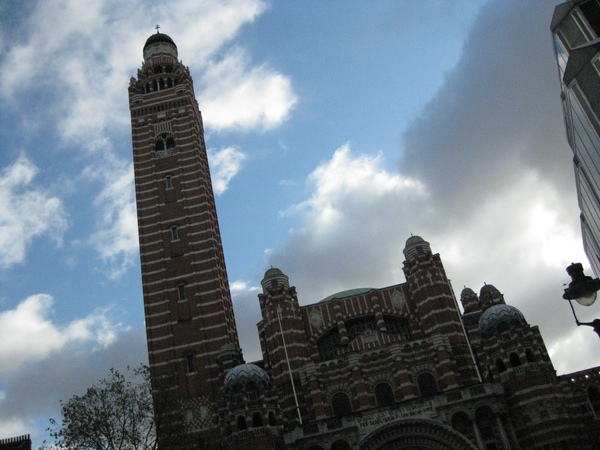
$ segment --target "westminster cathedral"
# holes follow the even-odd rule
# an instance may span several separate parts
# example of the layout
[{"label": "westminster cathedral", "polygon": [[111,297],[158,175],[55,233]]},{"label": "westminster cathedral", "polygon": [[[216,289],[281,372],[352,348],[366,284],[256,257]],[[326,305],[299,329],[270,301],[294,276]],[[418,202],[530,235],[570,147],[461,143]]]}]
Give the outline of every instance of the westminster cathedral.
[{"label": "westminster cathedral", "polygon": [[418,450],[597,449],[600,441],[600,367],[558,377],[539,330],[494,286],[486,283],[478,292],[467,287],[456,297],[439,255],[422,236],[408,236],[404,250],[404,282],[380,288],[361,288],[335,293],[317,303],[302,305],[293,283],[293,274],[277,268],[268,268],[261,282],[262,291],[257,298],[263,318],[257,325],[263,360],[246,363],[241,353],[227,275],[205,145],[202,118],[189,69],[180,61],[175,40],[159,31],[148,38],[143,48],[143,62],[129,86],[136,196],[146,329],[159,449],[226,449],[371,450],[412,449]]}]

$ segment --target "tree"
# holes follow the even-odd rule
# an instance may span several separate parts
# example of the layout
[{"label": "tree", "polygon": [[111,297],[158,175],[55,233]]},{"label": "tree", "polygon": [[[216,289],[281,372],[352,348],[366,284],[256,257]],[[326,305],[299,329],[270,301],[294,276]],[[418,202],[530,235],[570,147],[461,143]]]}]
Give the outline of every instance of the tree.
[{"label": "tree", "polygon": [[83,450],[149,450],[157,448],[149,370],[147,366],[141,365],[137,368],[129,371],[132,376],[126,377],[114,369],[110,370],[109,376],[91,387],[81,396],[74,396],[65,403],[61,400],[61,409],[62,421],[60,425],[55,419],[49,419],[53,427],[48,430],[59,448]]}]

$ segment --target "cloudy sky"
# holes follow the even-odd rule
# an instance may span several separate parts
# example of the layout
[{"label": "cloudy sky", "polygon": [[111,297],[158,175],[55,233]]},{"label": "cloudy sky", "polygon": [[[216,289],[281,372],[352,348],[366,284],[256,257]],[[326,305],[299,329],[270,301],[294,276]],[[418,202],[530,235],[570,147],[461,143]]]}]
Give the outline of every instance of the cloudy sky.
[{"label": "cloudy sky", "polygon": [[[38,447],[47,437],[48,417],[58,418],[59,399],[66,399],[107,374],[108,369],[147,361],[136,226],[127,86],[142,61],[142,46],[157,24],[176,41],[182,61],[190,67],[204,120],[224,246],[241,340],[247,361],[260,359],[255,323],[261,320],[256,295],[264,271],[273,265],[287,273],[305,305],[347,288],[384,286],[404,282],[402,249],[410,234],[422,235],[440,255],[458,296],[464,285],[478,291],[484,283],[494,284],[531,324],[538,324],[559,374],[600,364],[599,341],[590,328],[578,329],[561,296],[568,263],[583,260],[570,151],[566,143],[549,27],[556,0],[469,0],[282,2],[254,0],[177,0],[168,2],[132,1],[33,0],[0,3],[0,410],[0,438],[31,433]],[[583,320],[598,316],[593,307],[580,313]]]}]

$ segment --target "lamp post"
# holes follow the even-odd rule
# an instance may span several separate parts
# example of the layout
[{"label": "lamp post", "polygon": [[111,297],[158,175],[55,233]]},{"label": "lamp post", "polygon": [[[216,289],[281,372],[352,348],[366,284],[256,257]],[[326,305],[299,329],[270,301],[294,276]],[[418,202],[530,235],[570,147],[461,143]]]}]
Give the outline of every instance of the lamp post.
[{"label": "lamp post", "polygon": [[573,300],[584,306],[590,306],[595,302],[597,295],[597,291],[600,290],[600,281],[598,278],[594,279],[583,274],[583,267],[581,263],[573,263],[565,269],[572,280],[564,291],[563,299],[568,300],[576,322],[578,326],[582,325],[591,326],[600,338],[600,319],[595,319],[591,322],[580,322],[576,316],[572,301]]}]

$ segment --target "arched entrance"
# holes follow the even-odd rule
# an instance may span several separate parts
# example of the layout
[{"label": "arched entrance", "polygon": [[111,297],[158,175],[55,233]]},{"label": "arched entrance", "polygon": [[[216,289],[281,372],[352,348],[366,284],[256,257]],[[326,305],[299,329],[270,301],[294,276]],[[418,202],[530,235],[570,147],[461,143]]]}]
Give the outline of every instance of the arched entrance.
[{"label": "arched entrance", "polygon": [[400,448],[414,450],[477,450],[477,448],[463,436],[451,428],[430,420],[413,420],[409,419],[393,422],[385,425],[372,432],[361,441],[358,447],[359,450],[394,450]]}]

